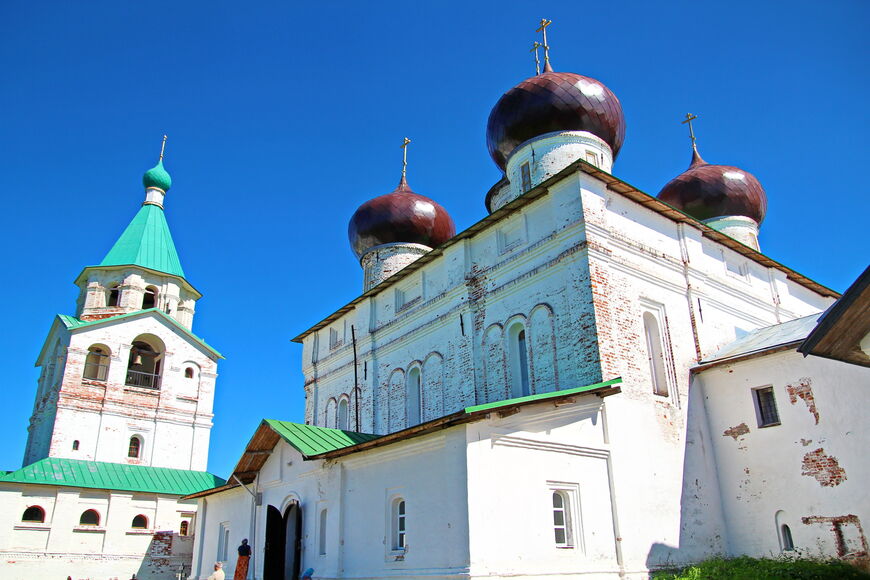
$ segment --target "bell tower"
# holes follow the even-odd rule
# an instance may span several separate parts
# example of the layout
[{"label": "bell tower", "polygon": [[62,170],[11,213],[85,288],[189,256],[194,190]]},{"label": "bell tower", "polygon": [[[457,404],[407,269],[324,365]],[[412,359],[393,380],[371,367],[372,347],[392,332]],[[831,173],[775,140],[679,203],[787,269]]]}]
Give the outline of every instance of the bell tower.
[{"label": "bell tower", "polygon": [[217,364],[222,355],[191,332],[196,302],[202,296],[186,279],[164,213],[164,201],[173,181],[163,165],[163,149],[157,165],[144,174],[145,201],[100,264],[86,267],[74,281],[80,291],[74,316],[57,314],[35,365],[41,369],[23,464],[52,457],[197,470],[206,470]]}]

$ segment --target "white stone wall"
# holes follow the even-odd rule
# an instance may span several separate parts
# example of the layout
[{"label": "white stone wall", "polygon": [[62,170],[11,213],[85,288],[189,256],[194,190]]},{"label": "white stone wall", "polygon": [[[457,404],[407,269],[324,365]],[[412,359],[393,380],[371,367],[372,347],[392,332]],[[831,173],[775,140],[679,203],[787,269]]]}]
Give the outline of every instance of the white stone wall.
[{"label": "white stone wall", "polygon": [[[3,484],[0,488],[0,528],[8,531],[0,536],[0,577],[11,580],[58,577],[89,578],[95,579],[130,578],[134,573],[142,580],[174,580],[176,572],[183,563],[190,570],[193,538],[178,536],[182,520],[191,522],[197,508],[193,501],[182,502],[175,496],[28,484]],[[41,506],[45,512],[45,522],[22,522],[23,512],[30,506]],[[79,526],[81,514],[91,508],[100,514],[100,524],[96,526]],[[149,523],[146,529],[132,528],[132,520],[138,515],[144,515]]]},{"label": "white stone wall", "polygon": [[[183,333],[157,315],[151,314],[138,318],[113,321],[72,333],[58,328],[62,354],[57,357],[58,377],[53,387],[37,398],[25,455],[25,465],[47,456],[86,460],[126,463],[202,471],[206,469],[217,363],[213,356]],[[160,389],[151,389],[125,385],[132,342],[142,335],[159,339],[163,352]],[[106,381],[84,379],[83,374],[88,348],[93,345],[104,345],[111,354]],[[128,458],[128,443],[133,435],[141,437],[143,445],[139,460]],[[187,378],[184,371],[193,368],[193,378]],[[79,441],[78,450],[73,449],[73,441]]]},{"label": "white stone wall", "polygon": [[[704,399],[712,435],[712,449],[717,462],[730,554],[770,555],[782,552],[781,524],[789,526],[795,547],[804,555],[831,557],[867,557],[867,528],[870,524],[870,494],[867,487],[870,476],[867,448],[870,443],[870,426],[866,419],[866,409],[870,401],[870,369],[812,356],[805,357],[791,349],[709,369],[697,375],[692,388]],[[780,424],[761,427],[753,389],[772,386]]]}]

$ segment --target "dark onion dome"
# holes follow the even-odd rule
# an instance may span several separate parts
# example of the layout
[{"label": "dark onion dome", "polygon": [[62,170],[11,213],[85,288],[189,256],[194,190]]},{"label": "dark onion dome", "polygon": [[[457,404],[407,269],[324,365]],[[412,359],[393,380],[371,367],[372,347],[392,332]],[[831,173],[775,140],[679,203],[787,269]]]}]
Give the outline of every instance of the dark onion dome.
[{"label": "dark onion dome", "polygon": [[693,157],[689,169],[666,184],[658,194],[659,199],[699,220],[728,216],[742,216],[750,218],[760,225],[766,215],[767,201],[765,192],[758,180],[750,173],[738,168],[730,166],[709,164],[702,159],[697,150],[693,148]]},{"label": "dark onion dome", "polygon": [[348,225],[348,236],[353,250],[358,258],[375,246],[392,243],[415,243],[434,248],[447,241],[455,235],[455,228],[452,218],[442,206],[427,197],[414,193],[403,176],[398,187],[392,192],[367,201],[356,210]]},{"label": "dark onion dome", "polygon": [[578,74],[546,71],[522,82],[505,93],[496,104],[489,117],[487,128],[487,144],[490,154],[497,165],[503,169],[510,154],[522,143],[537,136],[556,131],[586,131],[599,137],[609,145],[615,159],[623,143],[625,134],[625,122],[621,105],[616,96],[601,82]]}]

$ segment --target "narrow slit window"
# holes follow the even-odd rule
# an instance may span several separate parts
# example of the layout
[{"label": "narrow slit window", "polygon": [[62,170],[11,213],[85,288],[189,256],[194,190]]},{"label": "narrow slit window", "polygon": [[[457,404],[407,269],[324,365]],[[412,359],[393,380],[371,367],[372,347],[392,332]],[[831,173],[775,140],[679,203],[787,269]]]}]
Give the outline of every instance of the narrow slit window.
[{"label": "narrow slit window", "polygon": [[794,545],[790,529],[788,525],[784,524],[781,527],[781,531],[783,551],[794,551]]},{"label": "narrow slit window", "polygon": [[532,188],[531,181],[530,166],[528,162],[526,162],[521,165],[521,181],[522,191],[525,192]]},{"label": "narrow slit window", "polygon": [[399,498],[393,501],[393,540],[392,544],[393,550],[405,550],[407,544],[406,527],[406,503],[404,499]]},{"label": "narrow slit window", "polygon": [[409,370],[406,387],[406,402],[407,424],[408,427],[419,424],[421,420],[421,371],[418,366]]},{"label": "narrow slit window", "polygon": [[344,430],[348,430],[349,426],[349,406],[348,399],[342,399],[338,404],[338,419],[337,421],[338,429]]},{"label": "narrow slit window", "polygon": [[319,530],[319,555],[326,555],[327,521],[327,509],[322,509],[320,513]]},{"label": "narrow slit window", "polygon": [[117,284],[112,286],[109,290],[107,302],[107,306],[112,307],[118,307],[120,304],[120,289]]},{"label": "narrow slit window", "polygon": [[79,440],[74,440],[72,444],[72,450],[75,451],[79,450],[80,443]]},{"label": "narrow slit window", "polygon": [[569,502],[566,494],[560,491],[555,491],[552,495],[553,516],[554,528],[554,538],[556,547],[573,547],[573,541],[571,528]]},{"label": "narrow slit window", "polygon": [[180,525],[179,535],[183,536],[187,536],[189,531],[189,524],[187,520],[183,520]]},{"label": "narrow slit window", "polygon": [[658,322],[653,314],[646,311],[643,315],[643,324],[651,379],[654,393],[661,396],[667,396],[669,391],[665,368],[664,349]]},{"label": "narrow slit window", "polygon": [[138,436],[134,436],[130,438],[128,448],[128,457],[136,459],[140,458],[141,450],[141,440]]}]

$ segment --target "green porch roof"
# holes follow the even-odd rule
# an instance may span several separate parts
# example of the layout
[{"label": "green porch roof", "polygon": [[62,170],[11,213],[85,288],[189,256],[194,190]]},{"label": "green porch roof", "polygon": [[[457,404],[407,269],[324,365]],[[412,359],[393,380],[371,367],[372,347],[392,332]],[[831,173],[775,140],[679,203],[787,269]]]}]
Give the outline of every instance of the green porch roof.
[{"label": "green porch roof", "polygon": [[310,456],[340,449],[364,442],[379,438],[381,435],[368,434],[276,420],[267,419],[263,421],[292,446],[305,456]]},{"label": "green porch roof", "polygon": [[618,377],[610,380],[585,386],[561,390],[547,393],[537,394],[487,403],[465,408],[464,413],[471,414],[476,412],[493,410],[498,408],[541,401],[554,398],[561,398],[575,394],[579,394],[615,385],[622,383],[622,378]]},{"label": "green porch roof", "polygon": [[58,314],[57,317],[68,330],[74,330],[85,327],[88,327],[142,315],[148,313],[152,313],[157,315],[171,324],[180,330],[211,353],[220,358],[224,358],[220,353],[173,318],[161,310],[156,308],[151,308],[127,313],[105,318],[91,321],[84,321],[75,317],[63,314]]},{"label": "green porch roof", "polygon": [[223,485],[225,480],[210,473],[177,469],[77,460],[61,458],[46,458],[4,475],[0,476],[0,483],[23,483],[140,492],[186,495]]},{"label": "green porch roof", "polygon": [[152,204],[144,204],[99,265],[104,266],[113,266],[134,265],[184,278],[184,273],[162,208]]}]

